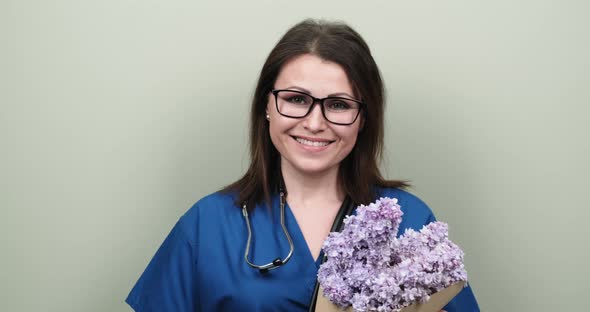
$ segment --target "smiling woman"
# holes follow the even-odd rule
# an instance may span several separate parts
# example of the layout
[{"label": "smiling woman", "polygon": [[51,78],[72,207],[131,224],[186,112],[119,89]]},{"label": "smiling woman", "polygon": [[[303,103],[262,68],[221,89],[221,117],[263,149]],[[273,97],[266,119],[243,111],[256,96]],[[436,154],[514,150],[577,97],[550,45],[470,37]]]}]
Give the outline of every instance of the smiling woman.
[{"label": "smiling woman", "polygon": [[[263,66],[252,103],[250,138],[250,165],[243,177],[223,189],[200,200],[182,216],[162,245],[129,295],[127,302],[137,311],[307,311],[312,306],[318,268],[323,258],[321,246],[333,226],[353,204],[367,204],[380,197],[396,197],[404,213],[399,233],[409,228],[418,229],[436,219],[429,207],[413,195],[403,190],[405,182],[384,179],[378,170],[383,141],[383,116],[384,104],[382,80],[369,48],[359,34],[345,24],[308,20],[294,26],[284,35],[271,52]],[[468,286],[445,307],[446,311],[478,311],[477,302]]]}]

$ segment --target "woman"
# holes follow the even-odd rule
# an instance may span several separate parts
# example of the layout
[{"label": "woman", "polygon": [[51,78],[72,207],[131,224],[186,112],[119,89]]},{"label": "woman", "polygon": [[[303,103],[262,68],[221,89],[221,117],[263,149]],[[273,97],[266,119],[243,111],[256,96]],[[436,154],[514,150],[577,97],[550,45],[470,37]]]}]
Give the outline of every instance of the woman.
[{"label": "woman", "polygon": [[[307,20],[291,28],[270,53],[261,71],[251,109],[250,151],[251,161],[249,169],[241,179],[222,190],[200,200],[182,216],[162,245],[129,295],[126,302],[137,311],[307,311],[314,291],[317,271],[322,259],[321,246],[346,198],[357,204],[367,204],[382,196],[397,198],[404,212],[400,233],[407,228],[418,229],[435,219],[430,209],[416,197],[402,190],[405,182],[385,180],[379,172],[378,161],[382,151],[384,97],[381,77],[367,45],[354,30],[343,24]],[[478,311],[477,304],[470,288],[465,288],[445,309],[449,311]]]}]

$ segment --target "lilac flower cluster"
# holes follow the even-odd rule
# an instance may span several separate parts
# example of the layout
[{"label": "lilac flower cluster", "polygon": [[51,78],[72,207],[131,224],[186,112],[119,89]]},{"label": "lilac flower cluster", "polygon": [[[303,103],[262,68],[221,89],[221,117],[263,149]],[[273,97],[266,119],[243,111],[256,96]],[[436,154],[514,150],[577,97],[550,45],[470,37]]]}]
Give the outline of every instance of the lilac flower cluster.
[{"label": "lilac flower cluster", "polygon": [[408,228],[399,238],[397,236],[403,213],[395,198],[382,198],[367,206],[362,205],[357,208],[357,215],[345,218],[342,232],[331,232],[322,247],[328,260],[321,265],[318,274],[318,279],[324,290],[324,295],[331,301],[342,308],[352,305],[354,311],[399,311],[404,307],[418,301],[423,302],[427,301],[430,295],[447,287],[456,282],[468,280],[464,267],[462,250],[448,239],[448,225],[441,222],[434,222],[424,226],[419,232]]}]

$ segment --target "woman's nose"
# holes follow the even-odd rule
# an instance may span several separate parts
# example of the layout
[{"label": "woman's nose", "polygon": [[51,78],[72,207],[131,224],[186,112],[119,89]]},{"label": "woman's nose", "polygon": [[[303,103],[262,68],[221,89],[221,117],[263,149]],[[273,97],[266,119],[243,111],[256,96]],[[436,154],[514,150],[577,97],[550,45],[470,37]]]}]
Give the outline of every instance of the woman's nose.
[{"label": "woman's nose", "polygon": [[322,112],[321,103],[316,102],[313,105],[311,112],[305,117],[304,124],[305,128],[309,129],[310,131],[315,132],[323,130],[326,126],[327,121],[325,119]]}]

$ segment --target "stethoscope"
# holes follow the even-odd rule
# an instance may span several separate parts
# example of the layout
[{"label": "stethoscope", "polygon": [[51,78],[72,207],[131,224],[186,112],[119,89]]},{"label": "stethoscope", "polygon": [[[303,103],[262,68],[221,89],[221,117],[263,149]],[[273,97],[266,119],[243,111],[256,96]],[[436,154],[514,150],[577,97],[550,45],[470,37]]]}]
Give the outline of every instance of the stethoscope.
[{"label": "stethoscope", "polygon": [[291,237],[285,225],[285,218],[284,214],[285,206],[285,192],[282,186],[279,188],[280,202],[280,223],[284,233],[289,243],[290,248],[289,252],[286,257],[282,260],[279,256],[271,262],[263,265],[257,265],[250,262],[249,257],[249,253],[251,246],[252,236],[252,232],[248,214],[247,209],[247,205],[245,202],[242,207],[242,213],[245,219],[246,224],[248,232],[248,236],[244,258],[247,264],[252,267],[259,270],[261,273],[265,273],[271,270],[277,269],[288,262],[292,256],[294,251],[294,245]]},{"label": "stethoscope", "polygon": [[[282,184],[279,186],[280,206],[280,223],[285,236],[287,239],[290,247],[289,252],[285,258],[278,257],[270,263],[259,265],[252,263],[249,259],[249,255],[252,239],[252,231],[247,208],[247,203],[244,201],[242,208],[242,212],[248,231],[248,235],[244,257],[245,262],[251,267],[257,269],[262,273],[266,273],[271,270],[277,269],[287,263],[292,257],[294,250],[294,244],[285,224],[285,195],[286,193]],[[339,231],[345,216],[351,214],[354,206],[348,195],[346,196],[340,208],[332,226],[330,232]]]}]

